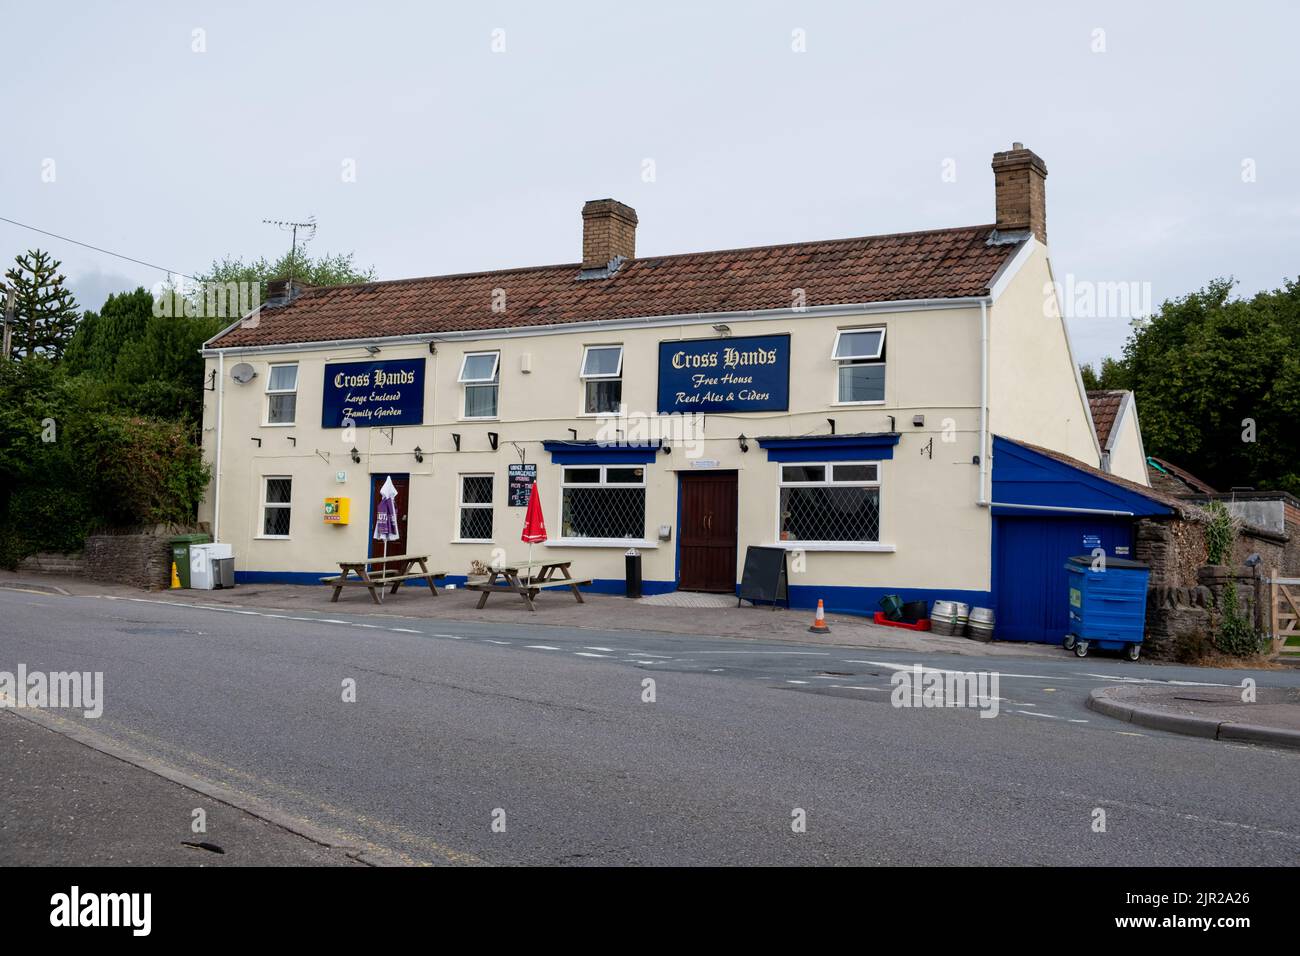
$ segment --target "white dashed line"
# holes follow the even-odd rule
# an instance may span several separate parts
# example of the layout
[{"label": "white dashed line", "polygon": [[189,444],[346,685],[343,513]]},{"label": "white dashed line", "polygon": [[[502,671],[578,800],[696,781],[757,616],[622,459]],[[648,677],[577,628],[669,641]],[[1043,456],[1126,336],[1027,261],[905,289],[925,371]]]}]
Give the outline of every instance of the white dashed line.
[{"label": "white dashed line", "polygon": [[508,646],[512,643],[508,641],[504,641],[489,639],[483,639],[483,642],[487,643],[491,643],[495,645],[501,645]]},{"label": "white dashed line", "polygon": [[610,655],[603,654],[584,652],[575,652],[575,656],[580,656],[592,658],[608,658]]},{"label": "white dashed line", "polygon": [[389,631],[401,633],[420,634],[423,632],[416,630],[412,629],[400,628],[388,628]]},{"label": "white dashed line", "polygon": [[559,650],[560,648],[554,646],[546,645],[525,645],[526,648],[530,649],[553,650]]}]

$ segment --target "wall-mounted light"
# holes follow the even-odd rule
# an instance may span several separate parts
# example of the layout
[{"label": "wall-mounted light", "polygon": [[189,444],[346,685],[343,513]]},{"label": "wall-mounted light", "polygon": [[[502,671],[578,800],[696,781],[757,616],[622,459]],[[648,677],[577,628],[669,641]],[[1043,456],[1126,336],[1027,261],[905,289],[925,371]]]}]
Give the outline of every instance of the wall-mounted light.
[{"label": "wall-mounted light", "polygon": [[729,325],[725,324],[714,324],[712,327],[715,332],[722,336],[729,336],[731,332]]},{"label": "wall-mounted light", "polygon": [[354,446],[350,451],[350,455],[351,459],[354,463],[360,463],[361,460],[359,450]]},{"label": "wall-mounted light", "polygon": [[738,438],[739,448],[742,453],[747,453],[749,449],[747,438],[743,433]]},{"label": "wall-mounted light", "polygon": [[672,449],[670,445],[665,444],[661,445],[663,453],[667,455],[671,454]]},{"label": "wall-mounted light", "polygon": [[422,463],[424,459],[422,449],[417,445],[414,449],[414,457],[417,463]]},{"label": "wall-mounted light", "polygon": [[923,427],[925,423],[925,416],[922,414],[913,415],[912,424],[916,427]]},{"label": "wall-mounted light", "polygon": [[826,418],[829,425],[831,435],[836,435],[836,423],[835,419],[831,418]]},{"label": "wall-mounted light", "polygon": [[491,449],[495,452],[498,448],[499,440],[499,434],[495,432],[488,432],[487,435]]},{"label": "wall-mounted light", "polygon": [[459,452],[461,448],[461,435],[458,433],[452,433],[451,435],[456,451]]},{"label": "wall-mounted light", "polygon": [[379,354],[381,350],[378,346],[371,345],[364,347],[366,352],[372,355]]},{"label": "wall-mounted light", "polygon": [[428,344],[428,350],[431,355],[436,355],[437,353],[436,346],[435,342],[431,341]]}]

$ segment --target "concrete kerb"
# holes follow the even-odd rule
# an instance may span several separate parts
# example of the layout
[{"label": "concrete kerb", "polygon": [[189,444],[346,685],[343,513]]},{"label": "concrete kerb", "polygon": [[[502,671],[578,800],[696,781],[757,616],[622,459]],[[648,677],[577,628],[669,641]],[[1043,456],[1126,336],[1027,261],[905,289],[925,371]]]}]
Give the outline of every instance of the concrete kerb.
[{"label": "concrete kerb", "polygon": [[1211,739],[1256,743],[1300,749],[1300,731],[1178,714],[1117,699],[1127,689],[1111,687],[1095,689],[1090,693],[1087,703],[1089,709],[1122,721],[1158,730]]}]

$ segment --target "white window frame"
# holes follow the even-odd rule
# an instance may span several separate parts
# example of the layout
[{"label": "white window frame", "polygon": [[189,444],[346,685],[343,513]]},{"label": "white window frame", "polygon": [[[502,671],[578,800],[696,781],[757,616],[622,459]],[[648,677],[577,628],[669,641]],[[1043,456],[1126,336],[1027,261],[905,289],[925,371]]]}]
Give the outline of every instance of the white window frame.
[{"label": "white window frame", "polygon": [[[459,416],[461,420],[495,420],[500,418],[500,366],[501,354],[500,350],[482,350],[464,353],[457,381],[462,385],[462,401]],[[473,416],[466,414],[469,388],[490,386],[496,388],[496,413],[485,416]],[[470,357],[489,355],[494,357],[491,377],[466,378],[466,368]]]},{"label": "white window frame", "polygon": [[[594,464],[566,464],[561,466],[557,505],[557,509],[562,529],[564,518],[564,492],[566,488],[638,488],[647,489],[648,463],[626,463]],[[649,508],[648,490],[643,502],[642,538],[604,538],[573,536],[548,540],[547,547],[585,546],[590,547],[657,547],[657,543],[645,538],[645,525]],[[607,472],[611,469],[641,469],[641,478],[640,482],[607,482]],[[567,480],[567,472],[572,469],[595,469],[599,471],[599,479],[595,482],[572,482]]]},{"label": "white window frame", "polygon": [[[580,399],[580,416],[585,417],[606,417],[619,415],[623,404],[620,396],[619,409],[602,412],[589,411],[587,405],[588,382],[613,381],[622,381],[625,352],[623,343],[607,343],[584,345],[579,372],[579,377],[583,384]],[[586,371],[588,357],[591,351],[617,349],[619,354],[616,372],[611,373],[590,373]]]},{"label": "white window frame", "polygon": [[[297,405],[296,400],[301,369],[298,362],[278,362],[269,364],[266,383],[263,420],[261,424],[265,427],[292,427],[296,425]],[[287,422],[274,422],[270,421],[271,396],[290,394],[295,395],[294,412],[294,420]],[[294,387],[290,389],[273,389],[271,385],[275,368],[290,367],[294,368]]]},{"label": "white window frame", "polygon": [[[462,524],[461,513],[464,509],[494,511],[495,506],[496,490],[495,474],[491,472],[468,472],[459,474],[457,478],[457,512],[456,535],[453,541],[459,543],[493,543],[495,538],[464,538],[460,536]],[[487,503],[475,502],[465,502],[464,497],[464,482],[465,478],[488,478],[492,483],[492,493],[491,498]],[[497,523],[493,513],[493,533],[494,537],[497,530]]]},{"label": "white window frame", "polygon": [[[292,508],[294,493],[294,478],[290,475],[264,475],[262,479],[261,506],[258,513],[259,524],[257,538],[268,540],[289,540],[292,535],[293,524],[292,515]],[[266,513],[269,508],[284,509],[289,511],[290,525],[290,534],[276,535],[266,533]],[[273,480],[287,480],[290,484],[289,502],[268,502],[269,482]]]},{"label": "white window frame", "polygon": [[[837,399],[830,404],[839,406],[885,405],[885,398],[859,401],[839,401],[840,387],[840,370],[846,366],[861,364],[879,365],[886,370],[887,382],[887,361],[884,357],[887,329],[884,325],[837,329],[830,356],[836,367],[835,386]],[[881,334],[875,354],[847,355],[838,355],[842,335],[877,331]]]},{"label": "white window frame", "polygon": [[[776,498],[774,538],[778,546],[792,550],[821,551],[895,551],[894,546],[882,543],[884,528],[884,494],[881,462],[874,460],[847,460],[841,461],[778,462],[778,492]],[[856,487],[876,489],[879,517],[876,541],[830,540],[785,540],[781,538],[782,506],[780,489],[787,487]],[[828,478],[820,481],[802,481],[786,480],[784,473],[786,467],[823,467]],[[869,480],[835,480],[835,466],[868,466],[873,468],[875,477]]]}]

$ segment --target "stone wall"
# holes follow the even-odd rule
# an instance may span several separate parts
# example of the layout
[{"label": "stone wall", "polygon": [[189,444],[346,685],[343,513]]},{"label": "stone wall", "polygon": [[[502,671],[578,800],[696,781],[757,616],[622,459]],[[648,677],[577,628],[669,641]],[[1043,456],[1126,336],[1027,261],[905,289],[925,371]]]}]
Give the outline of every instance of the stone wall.
[{"label": "stone wall", "polygon": [[169,588],[171,562],[170,535],[143,533],[139,534],[101,534],[88,536],[85,541],[83,556],[83,572],[86,577],[97,581],[127,585],[149,590]]},{"label": "stone wall", "polygon": [[1134,559],[1150,565],[1151,573],[1148,590],[1144,655],[1157,659],[1193,660],[1212,650],[1212,637],[1218,628],[1222,594],[1229,583],[1237,588],[1239,610],[1263,629],[1262,615],[1268,597],[1258,598],[1255,573],[1243,565],[1248,556],[1259,553],[1261,571],[1267,575],[1267,568],[1284,567],[1286,540],[1255,529],[1243,529],[1235,541],[1231,567],[1206,567],[1205,526],[1194,520],[1177,518],[1169,520],[1140,519],[1135,526]]},{"label": "stone wall", "polygon": [[81,575],[83,568],[83,556],[79,553],[72,554],[50,553],[36,553],[21,560],[18,565],[18,572],[75,575]]}]

